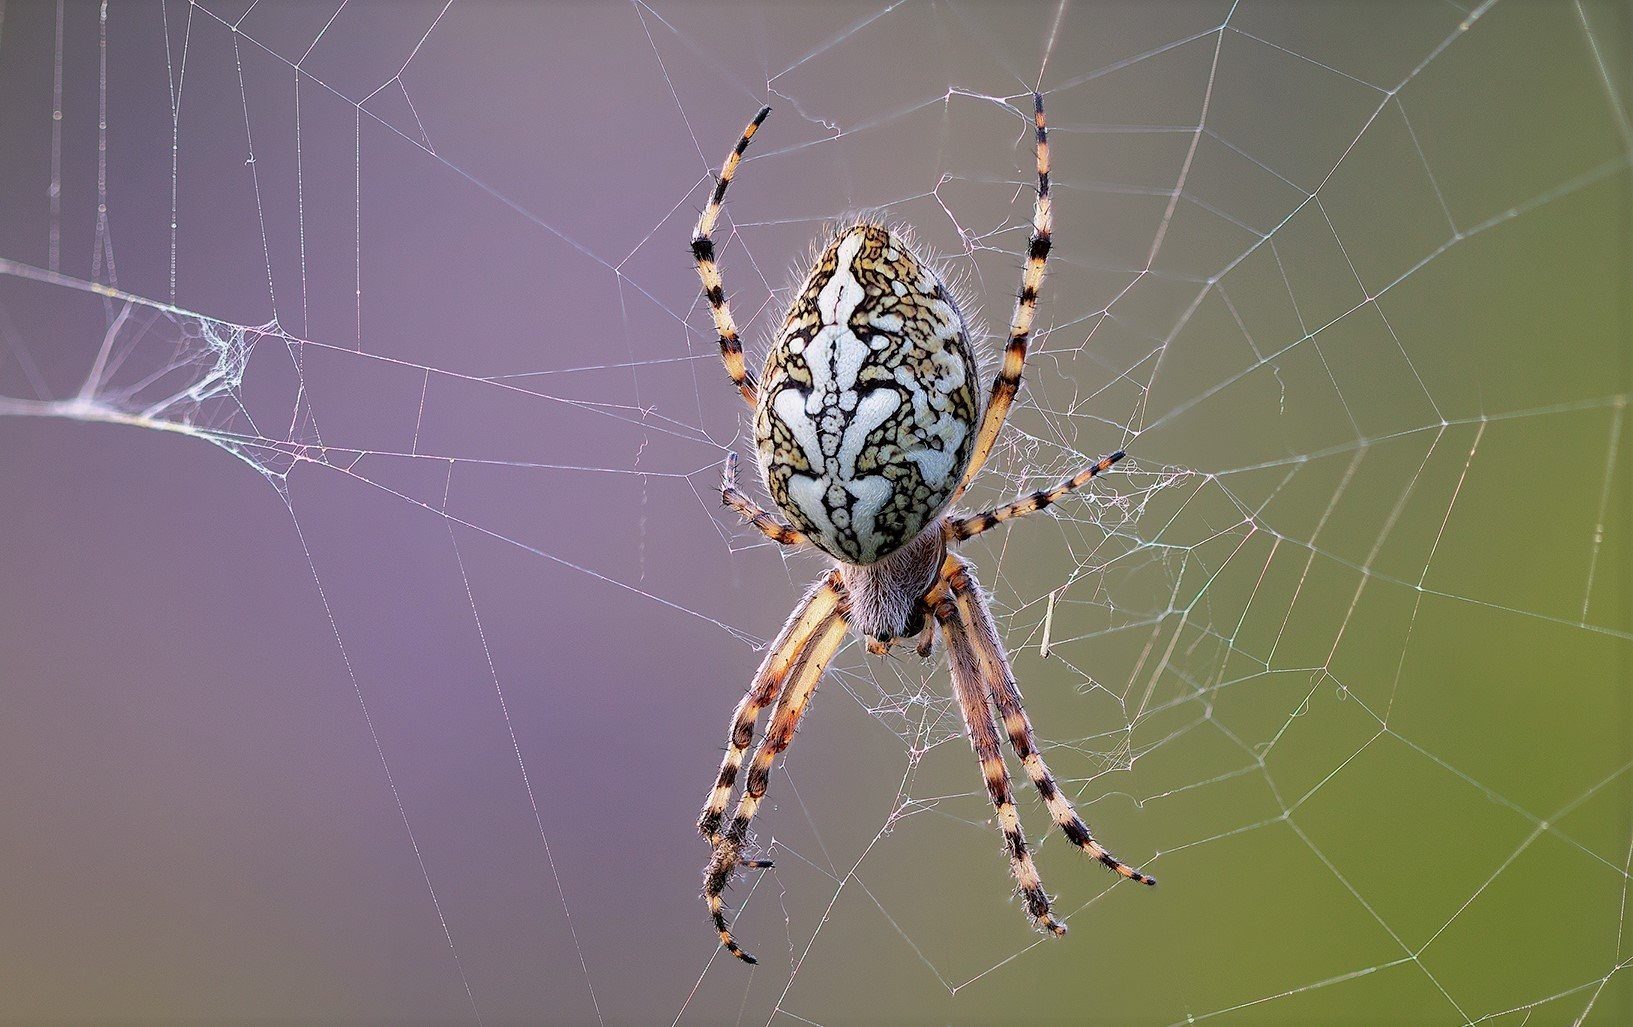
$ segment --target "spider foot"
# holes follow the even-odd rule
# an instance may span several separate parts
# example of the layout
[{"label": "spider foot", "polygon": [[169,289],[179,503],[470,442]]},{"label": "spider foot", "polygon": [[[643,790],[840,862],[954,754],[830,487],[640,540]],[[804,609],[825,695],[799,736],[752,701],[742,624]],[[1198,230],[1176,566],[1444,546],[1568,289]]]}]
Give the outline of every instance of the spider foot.
[{"label": "spider foot", "polygon": [[1052,913],[1049,898],[1040,886],[1021,885],[1020,891],[1029,913],[1033,918],[1036,926],[1056,937],[1063,936],[1067,930],[1066,926],[1055,919]]},{"label": "spider foot", "polygon": [[721,945],[735,957],[751,965],[757,963],[756,959],[741,948],[734,940],[727,921],[722,892],[729,886],[732,873],[739,866],[750,862],[759,863],[768,861],[747,861],[739,858],[740,841],[727,836],[717,844],[705,872],[705,898],[713,924],[719,936]]},{"label": "spider foot", "polygon": [[742,949],[735,941],[725,918],[724,905],[718,895],[712,895],[708,898],[712,919],[718,933],[722,947],[738,959],[750,965],[757,965],[757,959]]},{"label": "spider foot", "polygon": [[757,965],[758,959],[744,951],[731,937],[729,931],[722,931],[721,934],[723,947],[734,956],[748,965]]},{"label": "spider foot", "polygon": [[1136,870],[1122,862],[1109,852],[1102,848],[1095,842],[1081,847],[1105,866],[1120,876],[1135,882],[1149,886],[1156,886],[1157,882],[1155,878]]},{"label": "spider foot", "polygon": [[1036,927],[1055,937],[1064,936],[1067,932],[1067,926],[1055,919],[1049,906],[1045,904],[1041,904],[1036,896],[1026,895],[1028,910],[1032,917]]},{"label": "spider foot", "polygon": [[1069,840],[1109,869],[1120,876],[1148,886],[1154,886],[1158,883],[1155,878],[1140,872],[1124,863],[1101,845],[1093,838],[1085,824],[1074,815],[1060,823]]},{"label": "spider foot", "polygon": [[769,859],[757,859],[741,858],[738,865],[747,869],[757,869],[761,870],[772,869],[775,863]]}]

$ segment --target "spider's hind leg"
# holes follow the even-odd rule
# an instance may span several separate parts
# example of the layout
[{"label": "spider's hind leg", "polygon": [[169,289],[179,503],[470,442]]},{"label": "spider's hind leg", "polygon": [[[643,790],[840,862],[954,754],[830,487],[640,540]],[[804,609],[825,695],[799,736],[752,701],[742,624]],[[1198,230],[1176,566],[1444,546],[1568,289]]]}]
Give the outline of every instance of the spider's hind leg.
[{"label": "spider's hind leg", "polygon": [[728,376],[750,407],[754,407],[758,397],[757,385],[753,375],[746,367],[738,330],[724,291],[722,275],[717,260],[712,235],[722,207],[724,196],[750,142],[771,109],[764,106],[748,125],[722,166],[714,190],[695,227],[692,250],[705,299],[708,303],[717,334],[719,347]]},{"label": "spider's hind leg", "polygon": [[1050,157],[1042,93],[1034,93],[1034,119],[1037,186],[1029,244],[1000,370],[994,379],[969,462],[955,496],[962,494],[979,471],[990,454],[1020,387],[1039,296],[1052,244],[1052,204],[1050,190]]}]

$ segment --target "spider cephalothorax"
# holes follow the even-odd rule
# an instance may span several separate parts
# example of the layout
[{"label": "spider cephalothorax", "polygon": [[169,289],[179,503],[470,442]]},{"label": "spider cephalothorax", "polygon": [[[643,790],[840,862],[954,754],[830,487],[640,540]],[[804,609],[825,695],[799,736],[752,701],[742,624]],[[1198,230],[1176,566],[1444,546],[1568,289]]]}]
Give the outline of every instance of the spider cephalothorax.
[{"label": "spider cephalothorax", "polygon": [[[945,644],[954,687],[1021,893],[1036,924],[1057,936],[1066,932],[1051,910],[1021,829],[999,743],[999,723],[1057,825],[1070,841],[1125,878],[1155,884],[1099,846],[1043,762],[994,623],[968,565],[947,548],[1013,518],[1045,508],[1109,469],[1125,455],[1115,452],[1061,484],[984,513],[961,517],[943,515],[986,461],[1017,392],[1051,239],[1048,147],[1041,95],[1034,95],[1038,186],[1029,249],[1003,360],[983,408],[977,388],[977,367],[966,321],[945,284],[900,233],[866,220],[836,230],[801,286],[757,381],[749,374],[715,259],[712,234],[728,184],[769,108],[756,115],[723,166],[714,194],[699,220],[692,246],[729,377],[755,412],[755,440],[765,485],[788,523],[763,510],[735,486],[736,454],[727,454],[723,499],[769,538],[785,546],[814,545],[836,561],[790,616],[734,714],[725,759],[697,824],[714,848],[705,873],[705,898],[723,946],[745,962],[755,962],[736,944],[726,923],[722,893],[739,865],[770,866],[741,856],[777,756],[786,749],[828,663],[853,626],[876,654],[905,639],[928,657],[938,632]],[[755,751],[734,817],[724,820],[762,708],[776,703],[764,739]]]}]

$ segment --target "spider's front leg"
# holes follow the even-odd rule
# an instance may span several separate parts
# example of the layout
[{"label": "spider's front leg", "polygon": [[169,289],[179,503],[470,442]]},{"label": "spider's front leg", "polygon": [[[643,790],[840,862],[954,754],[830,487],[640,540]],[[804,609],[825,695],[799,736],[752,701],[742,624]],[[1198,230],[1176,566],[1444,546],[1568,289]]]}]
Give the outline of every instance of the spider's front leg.
[{"label": "spider's front leg", "polygon": [[[848,624],[846,591],[837,571],[821,580],[787,624],[734,718],[730,746],[718,780],[699,821],[699,829],[714,842],[713,854],[705,870],[704,896],[723,947],[740,959],[751,964],[757,961],[736,944],[726,920],[723,893],[739,865],[764,865],[764,861],[744,861],[741,856],[751,822],[765,795],[776,758],[787,749],[828,662],[843,643]],[[775,696],[776,705],[765,736],[756,750],[736,812],[724,832],[720,832],[721,819],[744,754],[751,740],[756,713]],[[780,683],[787,684],[777,695]]]},{"label": "spider's front leg", "polygon": [[[1100,845],[1057,784],[1036,746],[1032,726],[1023,706],[1021,694],[978,585],[961,561],[947,580],[948,604],[955,608],[954,620],[959,624],[959,647],[968,649],[966,656],[979,666],[989,698],[999,711],[1011,745],[1051,813],[1051,817],[1072,843],[1122,877],[1154,887],[1156,879],[1130,867]],[[949,650],[953,648],[953,638],[949,634]]]},{"label": "spider's front leg", "polygon": [[944,636],[956,696],[1004,838],[1013,876],[1037,925],[1057,936],[1065,934],[1067,928],[1052,916],[1049,896],[1045,892],[1020,825],[993,715],[984,681],[984,668],[946,580],[942,579],[928,598],[934,602],[934,616]]},{"label": "spider's front leg", "polygon": [[772,644],[753,681],[734,711],[729,729],[727,750],[715,783],[699,816],[698,829],[712,843],[718,842],[721,824],[743,762],[753,742],[755,724],[762,709],[776,699],[789,676],[808,654],[812,640],[841,608],[844,588],[837,573],[831,573],[815,584],[796,608]]}]

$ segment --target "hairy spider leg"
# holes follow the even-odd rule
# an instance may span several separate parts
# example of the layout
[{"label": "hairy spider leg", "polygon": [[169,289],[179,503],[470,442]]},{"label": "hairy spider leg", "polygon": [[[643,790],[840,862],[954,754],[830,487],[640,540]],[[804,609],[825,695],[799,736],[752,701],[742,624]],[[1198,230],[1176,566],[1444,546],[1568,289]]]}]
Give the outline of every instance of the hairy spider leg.
[{"label": "hairy spider leg", "polygon": [[1085,485],[1094,478],[1104,473],[1127,455],[1123,451],[1117,451],[1051,489],[1038,491],[1011,503],[975,515],[948,519],[948,536],[955,541],[967,540],[995,527],[1002,523],[1046,508]]},{"label": "hairy spider leg", "polygon": [[1020,386],[1038,298],[1052,242],[1052,210],[1050,192],[1050,163],[1042,93],[1034,93],[1034,118],[1038,183],[1028,252],[1001,366],[992,386],[990,396],[973,451],[962,482],[955,494],[955,498],[967,488],[990,454]]},{"label": "hairy spider leg", "polygon": [[836,571],[824,580],[824,589],[831,587],[837,595],[836,604],[815,628],[788,675],[787,687],[778,700],[765,736],[757,748],[734,817],[724,833],[716,839],[713,854],[705,872],[705,899],[723,947],[737,958],[751,964],[757,961],[735,942],[726,919],[722,894],[739,864],[750,823],[766,793],[775,759],[789,747],[810,699],[833,654],[842,646],[849,624],[844,590]]},{"label": "hairy spider leg", "polygon": [[708,303],[717,332],[720,350],[729,378],[751,408],[757,403],[757,384],[746,366],[737,328],[724,292],[722,276],[716,260],[712,234],[721,210],[725,193],[752,138],[771,110],[769,106],[761,109],[749,124],[723,164],[710,200],[699,217],[691,246],[704,296]]},{"label": "hairy spider leg", "polygon": [[1067,931],[1051,914],[1050,903],[1024,837],[1012,793],[1009,774],[1001,754],[998,731],[989,702],[982,663],[969,637],[969,628],[953,596],[948,593],[936,605],[933,612],[945,640],[953,684],[973,750],[977,756],[988,793],[996,811],[998,823],[1003,834],[1013,876],[1031,914],[1039,926],[1057,936]]},{"label": "hairy spider leg", "polygon": [[777,518],[753,501],[736,486],[737,453],[729,452],[726,457],[721,492],[724,505],[734,510],[770,540],[784,546],[800,546],[809,541],[803,533]]},{"label": "hairy spider leg", "polygon": [[719,773],[698,820],[698,830],[713,843],[717,841],[722,820],[744,760],[753,741],[755,723],[762,709],[775,700],[790,673],[807,652],[814,636],[840,608],[844,588],[837,572],[832,572],[815,583],[790,617],[770,648],[751,685],[734,710],[729,731],[727,749]]},{"label": "hairy spider leg", "polygon": [[1157,880],[1129,867],[1099,844],[1059,787],[1036,748],[1032,726],[1023,706],[1021,694],[998,638],[997,630],[966,564],[952,574],[948,588],[964,636],[960,641],[969,645],[987,689],[1002,718],[1011,745],[1048,808],[1053,820],[1074,844],[1122,877],[1153,886]]}]

